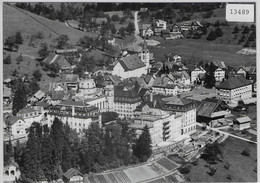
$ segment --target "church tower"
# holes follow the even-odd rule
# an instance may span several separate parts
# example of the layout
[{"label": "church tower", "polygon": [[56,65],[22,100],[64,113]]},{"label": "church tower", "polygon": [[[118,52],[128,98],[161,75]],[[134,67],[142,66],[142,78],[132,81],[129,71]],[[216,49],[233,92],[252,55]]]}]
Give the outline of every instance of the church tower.
[{"label": "church tower", "polygon": [[149,50],[147,48],[147,44],[146,39],[144,39],[143,50],[142,48],[141,55],[141,60],[146,66],[147,74],[149,71],[150,66],[149,59],[150,61],[149,56]]}]

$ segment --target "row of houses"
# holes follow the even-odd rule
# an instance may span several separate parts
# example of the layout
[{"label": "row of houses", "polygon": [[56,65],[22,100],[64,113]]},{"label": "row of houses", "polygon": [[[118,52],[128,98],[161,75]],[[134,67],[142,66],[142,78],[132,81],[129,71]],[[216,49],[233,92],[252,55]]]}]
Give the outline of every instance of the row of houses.
[{"label": "row of houses", "polygon": [[157,20],[152,24],[147,24],[149,23],[143,24],[139,30],[141,36],[144,37],[158,36],[162,36],[166,39],[184,38],[183,32],[191,30],[198,30],[204,26],[198,21],[186,21],[181,23],[170,25],[172,26],[167,26],[167,21],[161,20]]}]

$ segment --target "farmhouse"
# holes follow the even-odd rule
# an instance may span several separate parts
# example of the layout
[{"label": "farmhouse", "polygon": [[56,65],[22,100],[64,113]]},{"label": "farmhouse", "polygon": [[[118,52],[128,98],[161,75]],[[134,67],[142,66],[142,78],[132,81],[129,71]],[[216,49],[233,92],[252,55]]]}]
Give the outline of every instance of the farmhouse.
[{"label": "farmhouse", "polygon": [[232,77],[228,79],[222,83],[216,86],[216,98],[220,99],[224,101],[228,104],[232,103],[236,105],[239,100],[244,100],[252,98],[252,83],[248,80],[246,79],[242,76],[238,76],[236,77]]},{"label": "farmhouse", "polygon": [[248,116],[243,116],[245,117],[236,118],[233,122],[233,126],[234,130],[241,130],[250,128],[250,124],[251,120]]},{"label": "farmhouse", "polygon": [[231,112],[228,110],[228,106],[224,103],[224,101],[216,99],[207,98],[202,101],[201,102],[197,108],[197,121],[206,123],[210,126],[213,127],[218,124],[210,123],[214,120],[218,120],[221,119],[225,120],[226,118],[230,116]]},{"label": "farmhouse", "polygon": [[64,183],[75,182],[79,183],[83,183],[84,182],[83,179],[84,178],[83,174],[79,172],[79,171],[74,168],[70,168],[70,169],[66,171],[68,172],[63,173],[63,179]]},{"label": "farmhouse", "polygon": [[70,62],[65,56],[56,54],[50,53],[48,57],[43,60],[43,64],[44,63],[50,66],[53,65],[57,64],[61,69],[61,71],[64,71],[73,69],[75,66],[70,63]]}]

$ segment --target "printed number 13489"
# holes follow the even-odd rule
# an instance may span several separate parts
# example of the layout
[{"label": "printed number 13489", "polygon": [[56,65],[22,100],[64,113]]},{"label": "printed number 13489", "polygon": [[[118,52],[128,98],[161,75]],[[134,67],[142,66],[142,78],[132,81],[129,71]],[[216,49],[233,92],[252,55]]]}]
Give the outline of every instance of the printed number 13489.
[{"label": "printed number 13489", "polygon": [[235,14],[244,15],[248,15],[250,11],[247,9],[241,9],[243,10],[239,9],[230,9],[230,14]]}]

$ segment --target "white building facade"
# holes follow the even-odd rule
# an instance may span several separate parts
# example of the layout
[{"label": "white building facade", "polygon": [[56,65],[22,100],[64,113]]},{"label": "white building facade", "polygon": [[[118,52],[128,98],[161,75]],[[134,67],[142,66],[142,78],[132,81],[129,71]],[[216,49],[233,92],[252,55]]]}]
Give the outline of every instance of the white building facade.
[{"label": "white building facade", "polygon": [[199,76],[201,74],[205,74],[206,72],[202,67],[198,67],[194,69],[191,73],[191,84],[194,84],[194,82],[199,80],[200,79]]},{"label": "white building facade", "polygon": [[247,80],[242,76],[237,76],[239,77],[234,77],[230,78],[216,87],[216,98],[224,101],[229,104],[232,103],[236,104],[238,101],[242,100],[246,100],[252,98],[252,83],[248,80]]},{"label": "white building facade", "polygon": [[225,79],[225,71],[219,67],[219,68],[216,69],[214,73],[215,78],[216,82],[220,82],[224,80],[222,79]]}]

